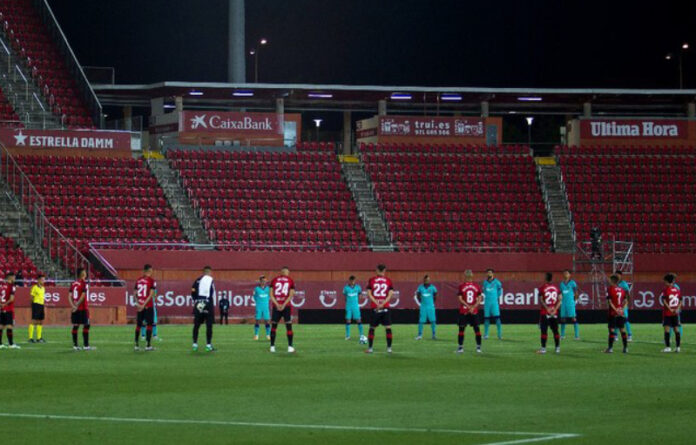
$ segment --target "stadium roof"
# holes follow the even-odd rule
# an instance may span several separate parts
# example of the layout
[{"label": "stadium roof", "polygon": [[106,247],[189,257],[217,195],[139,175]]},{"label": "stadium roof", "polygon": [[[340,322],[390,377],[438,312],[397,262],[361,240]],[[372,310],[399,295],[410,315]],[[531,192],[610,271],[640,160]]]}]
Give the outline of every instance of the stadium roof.
[{"label": "stadium roof", "polygon": [[94,89],[103,105],[149,107],[151,98],[165,98],[166,103],[172,104],[176,96],[183,96],[185,108],[211,109],[244,108],[251,110],[275,110],[275,99],[283,98],[286,111],[351,111],[376,112],[378,100],[387,100],[389,113],[455,112],[480,114],[482,101],[488,102],[490,115],[522,113],[571,115],[583,113],[583,103],[592,103],[592,115],[652,115],[685,116],[688,103],[696,102],[696,89],[580,89],[453,87],[382,86],[307,84],[243,84],[167,81],[150,84],[117,85],[109,84],[93,84]]}]

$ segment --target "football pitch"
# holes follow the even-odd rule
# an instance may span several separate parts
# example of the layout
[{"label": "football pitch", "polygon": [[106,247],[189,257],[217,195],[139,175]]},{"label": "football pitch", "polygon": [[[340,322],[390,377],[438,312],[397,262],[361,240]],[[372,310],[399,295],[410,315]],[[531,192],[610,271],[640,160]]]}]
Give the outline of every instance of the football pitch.
[{"label": "football pitch", "polygon": [[473,333],[467,328],[464,354],[456,355],[456,326],[438,326],[438,340],[415,341],[415,325],[397,325],[394,329],[394,354],[385,354],[384,328],[377,329],[374,355],[363,354],[365,347],[357,343],[357,326],[352,329],[355,340],[345,341],[343,325],[294,325],[296,354],[287,354],[284,327],[279,327],[277,354],[268,353],[268,341],[253,341],[251,325],[215,326],[215,352],[190,351],[190,325],[162,325],[155,352],[133,352],[133,326],[93,327],[90,339],[96,351],[71,351],[69,327],[47,328],[44,332],[47,344],[27,344],[25,327],[14,329],[22,350],[0,350],[0,418],[8,443],[257,443],[294,444],[385,443],[414,444],[522,444],[527,443],[582,444],[694,443],[690,426],[696,413],[696,343],[690,337],[690,326],[686,326],[681,353],[662,354],[661,326],[636,324],[628,353],[603,354],[607,333],[604,325],[581,325],[582,341],[564,340],[560,354],[535,355],[539,342],[538,329],[532,325],[505,325],[505,340],[483,340],[483,354],[475,354]]}]

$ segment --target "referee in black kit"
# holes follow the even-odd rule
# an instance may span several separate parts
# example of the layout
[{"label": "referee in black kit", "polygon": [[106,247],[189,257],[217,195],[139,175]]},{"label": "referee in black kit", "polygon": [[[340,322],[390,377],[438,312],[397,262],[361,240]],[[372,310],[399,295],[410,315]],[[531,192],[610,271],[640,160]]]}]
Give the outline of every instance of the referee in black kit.
[{"label": "referee in black kit", "polygon": [[228,299],[226,298],[220,298],[218,303],[220,311],[220,324],[223,325],[223,321],[224,319],[224,324],[229,324],[229,319],[228,321],[229,313],[229,309],[230,303]]},{"label": "referee in black kit", "polygon": [[210,266],[205,266],[203,270],[203,275],[196,279],[192,286],[192,297],[194,306],[193,311],[194,318],[193,337],[193,344],[192,348],[195,353],[198,349],[198,335],[201,324],[205,323],[206,327],[206,351],[213,351],[212,340],[213,327],[215,314],[214,313],[214,307],[215,289]]}]

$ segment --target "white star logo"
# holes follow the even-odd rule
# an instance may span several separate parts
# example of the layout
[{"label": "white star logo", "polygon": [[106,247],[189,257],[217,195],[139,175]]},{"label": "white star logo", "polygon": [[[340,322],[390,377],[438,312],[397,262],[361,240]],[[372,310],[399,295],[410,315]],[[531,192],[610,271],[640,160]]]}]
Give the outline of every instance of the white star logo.
[{"label": "white star logo", "polygon": [[192,119],[191,120],[191,129],[197,129],[198,127],[202,127],[207,129],[207,125],[204,120],[206,116],[205,113],[204,115],[196,116]]},{"label": "white star logo", "polygon": [[28,136],[24,135],[21,130],[17,135],[13,136],[16,140],[16,145],[19,146],[26,146],[26,140]]}]

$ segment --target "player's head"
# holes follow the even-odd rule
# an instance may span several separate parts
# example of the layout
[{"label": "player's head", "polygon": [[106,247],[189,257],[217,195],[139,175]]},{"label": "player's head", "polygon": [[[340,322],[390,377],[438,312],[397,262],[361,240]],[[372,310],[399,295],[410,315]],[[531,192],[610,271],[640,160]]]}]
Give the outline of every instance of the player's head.
[{"label": "player's head", "polygon": [[425,274],[427,275],[424,275],[423,280],[423,284],[427,284],[426,285],[430,283],[430,279],[429,275]]},{"label": "player's head", "polygon": [[40,284],[38,285],[43,286],[45,282],[45,275],[43,274],[39,274],[37,278],[37,284]]},{"label": "player's head", "polygon": [[618,284],[619,280],[619,279],[618,275],[614,274],[610,276],[610,282],[614,285]]},{"label": "player's head", "polygon": [[9,283],[14,283],[15,277],[15,273],[13,272],[7,272],[5,276],[5,281]]},{"label": "player's head", "polygon": [[553,279],[553,274],[551,272],[547,272],[546,274],[545,272],[545,282],[547,283],[551,283]]},{"label": "player's head", "polygon": [[675,277],[672,273],[667,273],[663,278],[665,284],[670,285],[670,287],[673,283],[674,285]]},{"label": "player's head", "polygon": [[206,275],[210,276],[212,273],[212,268],[210,266],[206,265],[203,269],[203,274]]},{"label": "player's head", "polygon": [[349,284],[352,286],[355,284],[356,277],[354,275],[350,275],[348,279]]},{"label": "player's head", "polygon": [[261,275],[258,280],[259,284],[261,287],[265,287],[267,282],[266,276],[265,275]]},{"label": "player's head", "polygon": [[78,279],[85,279],[87,275],[86,270],[85,268],[78,268],[76,274]]},{"label": "player's head", "polygon": [[489,279],[493,279],[495,275],[494,270],[491,268],[489,268],[486,270],[487,276]]},{"label": "player's head", "polygon": [[473,277],[473,273],[472,270],[468,269],[466,270],[465,270],[464,274],[467,281],[471,281]]},{"label": "player's head", "polygon": [[280,270],[281,275],[285,276],[289,276],[290,271],[288,266],[283,266]]},{"label": "player's head", "polygon": [[145,264],[143,268],[143,274],[146,276],[150,276],[152,273],[153,269],[151,265],[149,264]]},{"label": "player's head", "polygon": [[614,275],[618,276],[621,279],[623,276],[623,272],[620,270],[616,270],[614,273]]},{"label": "player's head", "polygon": [[378,264],[376,267],[376,271],[378,275],[384,275],[387,269],[385,264]]},{"label": "player's head", "polygon": [[569,269],[565,269],[563,272],[563,276],[565,280],[569,280],[571,276],[571,273]]}]

